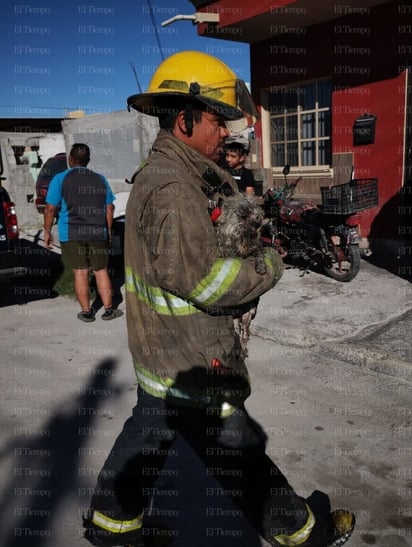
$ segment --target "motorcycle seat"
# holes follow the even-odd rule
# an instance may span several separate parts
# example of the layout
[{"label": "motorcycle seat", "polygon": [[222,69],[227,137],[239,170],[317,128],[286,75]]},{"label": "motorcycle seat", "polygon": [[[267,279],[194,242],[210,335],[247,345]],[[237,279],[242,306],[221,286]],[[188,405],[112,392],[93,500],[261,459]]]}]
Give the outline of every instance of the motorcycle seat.
[{"label": "motorcycle seat", "polygon": [[314,207],[314,208],[307,209],[303,211],[301,215],[302,217],[303,222],[307,223],[308,224],[315,224],[320,220],[321,212],[318,208]]}]

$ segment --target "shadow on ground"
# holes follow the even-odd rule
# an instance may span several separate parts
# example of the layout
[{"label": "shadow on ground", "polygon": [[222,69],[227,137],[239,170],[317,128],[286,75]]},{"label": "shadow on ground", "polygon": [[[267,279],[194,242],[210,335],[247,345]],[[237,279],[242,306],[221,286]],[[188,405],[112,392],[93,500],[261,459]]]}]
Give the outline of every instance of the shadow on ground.
[{"label": "shadow on ground", "polygon": [[369,237],[372,255],[366,259],[372,264],[378,267],[385,269],[391,273],[404,279],[412,281],[412,180],[407,180],[401,190],[384,203],[379,212],[374,218],[371,227]]},{"label": "shadow on ground", "polygon": [[[2,547],[22,547],[26,545],[33,547],[47,547],[53,544],[52,530],[62,505],[69,496],[81,492],[82,480],[79,473],[82,451],[89,438],[88,431],[92,430],[94,420],[100,405],[105,401],[99,394],[108,392],[112,396],[118,395],[115,389],[111,388],[110,383],[117,365],[114,360],[105,360],[96,366],[91,372],[90,378],[80,391],[77,397],[60,404],[48,421],[40,429],[26,428],[15,428],[15,438],[0,451],[0,463],[11,459],[13,463],[7,483],[2,485],[2,496],[0,500],[0,519],[2,531]],[[78,500],[85,504],[88,498],[84,496]]]},{"label": "shadow on ground", "polygon": [[60,255],[53,252],[37,244],[37,243],[22,239],[19,246],[15,251],[14,256],[9,258],[13,260],[12,264],[25,269],[27,273],[18,277],[2,279],[0,282],[0,307],[16,304],[24,304],[33,301],[57,297],[58,293],[52,288],[63,271]]},{"label": "shadow on ground", "polygon": [[403,241],[399,240],[399,243],[394,242],[388,243],[383,240],[375,240],[371,242],[370,247],[372,251],[372,255],[364,258],[367,262],[379,268],[387,270],[390,273],[408,281],[412,283],[412,241]]},{"label": "shadow on ground", "polygon": [[[0,307],[25,304],[29,302],[53,298],[59,296],[56,284],[63,273],[64,269],[61,259],[61,255],[33,242],[26,240],[21,240],[21,244],[12,257],[13,265],[21,269],[25,269],[26,273],[17,277],[0,279]],[[113,306],[117,308],[122,300],[121,288],[124,283],[123,253],[119,251],[110,255],[109,266],[109,272],[112,280],[113,290]],[[101,302],[97,296],[93,305],[97,311],[101,306]],[[95,289],[92,284],[91,290]]]}]

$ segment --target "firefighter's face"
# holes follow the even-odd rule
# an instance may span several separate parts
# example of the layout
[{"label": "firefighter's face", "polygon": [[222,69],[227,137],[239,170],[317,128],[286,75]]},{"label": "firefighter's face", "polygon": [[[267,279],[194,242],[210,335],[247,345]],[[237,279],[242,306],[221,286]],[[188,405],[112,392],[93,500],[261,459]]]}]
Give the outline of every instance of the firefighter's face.
[{"label": "firefighter's face", "polygon": [[220,158],[226,138],[230,135],[229,131],[226,127],[224,118],[216,114],[208,112],[203,112],[200,122],[194,123],[192,136],[190,140],[192,147],[210,159],[216,161]]}]

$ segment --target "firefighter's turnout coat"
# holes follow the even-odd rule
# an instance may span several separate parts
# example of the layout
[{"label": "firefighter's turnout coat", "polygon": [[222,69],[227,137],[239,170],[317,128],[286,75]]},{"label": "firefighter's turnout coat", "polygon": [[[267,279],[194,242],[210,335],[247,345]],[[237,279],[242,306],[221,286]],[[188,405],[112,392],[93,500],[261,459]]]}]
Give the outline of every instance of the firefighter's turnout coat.
[{"label": "firefighter's turnout coat", "polygon": [[125,255],[127,322],[130,348],[138,381],[141,387],[150,394],[181,404],[219,407],[224,417],[240,406],[251,392],[247,370],[240,352],[239,340],[233,325],[233,309],[254,300],[275,285],[282,275],[283,265],[279,255],[271,249],[265,249],[266,275],[256,274],[254,258],[219,258],[215,230],[210,217],[210,196],[219,192],[221,185],[234,183],[229,175],[215,164],[171,135],[160,131],[147,160],[135,174],[126,212]]}]

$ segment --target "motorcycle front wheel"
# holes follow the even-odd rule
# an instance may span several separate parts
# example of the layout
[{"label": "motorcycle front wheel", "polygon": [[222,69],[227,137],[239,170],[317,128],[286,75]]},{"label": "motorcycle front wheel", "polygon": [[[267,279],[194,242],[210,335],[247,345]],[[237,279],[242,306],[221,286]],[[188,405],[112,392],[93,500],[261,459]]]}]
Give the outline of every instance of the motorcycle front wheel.
[{"label": "motorcycle front wheel", "polygon": [[324,258],[324,272],[330,277],[338,281],[347,282],[355,278],[360,269],[361,258],[359,246],[355,244],[343,245],[342,236],[335,234],[328,237],[328,251]]}]

